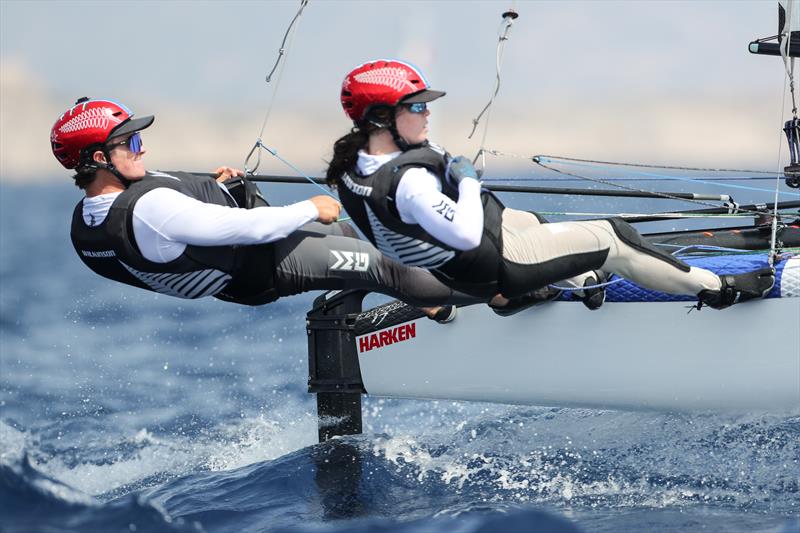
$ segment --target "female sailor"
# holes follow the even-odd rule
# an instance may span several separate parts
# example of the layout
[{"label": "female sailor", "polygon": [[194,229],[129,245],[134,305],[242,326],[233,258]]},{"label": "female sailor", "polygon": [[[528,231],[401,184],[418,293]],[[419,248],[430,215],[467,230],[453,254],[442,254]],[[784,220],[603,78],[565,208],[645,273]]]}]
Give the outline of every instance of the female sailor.
[{"label": "female sailor", "polygon": [[[506,304],[514,310],[541,299],[541,293],[530,292],[563,280],[579,288],[601,277],[593,272],[615,273],[644,287],[668,293],[696,295],[702,303],[718,309],[767,294],[775,282],[772,268],[723,278],[707,270],[692,267],[652,246],[629,224],[619,219],[546,223],[535,214],[507,208],[491,193],[482,189],[475,169],[465,157],[451,158],[444,150],[428,141],[428,103],[446,94],[432,89],[423,75],[415,66],[398,60],[374,60],[356,67],[345,77],[341,90],[341,104],[354,125],[351,132],[337,140],[326,176],[328,183],[337,188],[341,202],[360,230],[382,253],[407,265],[428,268],[451,287],[484,297],[494,297],[492,304],[496,309]],[[590,290],[584,296],[587,307],[596,308],[601,303]]]},{"label": "female sailor", "polygon": [[[321,195],[284,207],[270,207],[254,186],[239,176],[239,187],[230,190],[218,182],[241,173],[225,166],[217,170],[218,179],[184,172],[147,172],[144,167],[141,131],[153,124],[154,116],[134,118],[132,112],[117,101],[81,98],[60,117],[50,131],[53,154],[66,169],[75,169],[75,184],[87,194],[74,209],[70,237],[81,260],[98,275],[137,287],[182,298],[213,297],[242,304],[262,305],[281,297],[311,290],[361,289],[385,293],[421,307],[476,300],[451,289],[424,269],[407,267],[381,255],[374,247],[358,238],[354,229],[345,223],[336,223],[340,208],[336,199]],[[453,318],[453,306],[424,309],[429,317],[441,322]]]}]

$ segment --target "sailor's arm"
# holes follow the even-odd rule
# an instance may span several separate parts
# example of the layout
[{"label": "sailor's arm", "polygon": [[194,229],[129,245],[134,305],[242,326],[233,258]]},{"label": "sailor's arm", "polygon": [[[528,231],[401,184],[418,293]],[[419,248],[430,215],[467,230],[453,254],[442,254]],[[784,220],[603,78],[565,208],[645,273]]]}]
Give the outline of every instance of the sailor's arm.
[{"label": "sailor's arm", "polygon": [[480,243],[483,230],[483,208],[480,196],[480,184],[476,179],[468,178],[462,179],[458,186],[459,192],[458,201],[455,202],[440,192],[440,184],[438,178],[423,168],[412,168],[405,172],[398,185],[396,203],[399,215],[404,222],[419,224],[431,235],[440,241],[459,250],[467,250],[477,247]]},{"label": "sailor's arm", "polygon": [[[336,199],[326,195],[318,195],[309,199],[315,206],[318,211],[318,215],[317,220],[324,224],[330,224],[337,221],[341,209],[341,205]],[[231,167],[223,166],[218,168],[214,171],[216,181],[221,184],[233,177],[245,177],[244,171]]]},{"label": "sailor's arm", "polygon": [[139,240],[137,227],[144,227],[170,241],[199,246],[241,245],[266,243],[284,238],[305,224],[320,218],[320,211],[311,199],[282,207],[259,207],[249,210],[204,203],[171,189],[159,188],[146,193],[136,202],[133,212],[134,233]]}]

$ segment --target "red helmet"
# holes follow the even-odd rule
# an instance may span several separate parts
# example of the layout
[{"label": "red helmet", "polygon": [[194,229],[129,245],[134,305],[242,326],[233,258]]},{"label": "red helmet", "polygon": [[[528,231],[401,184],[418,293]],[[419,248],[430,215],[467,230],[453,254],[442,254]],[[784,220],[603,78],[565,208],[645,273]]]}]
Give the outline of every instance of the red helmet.
[{"label": "red helmet", "polygon": [[50,137],[53,154],[66,169],[73,169],[87,162],[88,149],[95,146],[101,146],[110,138],[141,130],[150,126],[154,120],[153,115],[133,120],[133,114],[126,106],[111,100],[93,100],[85,97],[78,100],[74,106],[61,115],[52,128]]},{"label": "red helmet", "polygon": [[427,81],[421,72],[411,64],[396,60],[375,60],[363,64],[351,71],[344,79],[341,92],[341,102],[345,112],[350,119],[357,122],[363,120],[372,107],[382,105],[394,107],[400,103],[409,103],[428,102],[445,95],[446,92],[431,90]]}]

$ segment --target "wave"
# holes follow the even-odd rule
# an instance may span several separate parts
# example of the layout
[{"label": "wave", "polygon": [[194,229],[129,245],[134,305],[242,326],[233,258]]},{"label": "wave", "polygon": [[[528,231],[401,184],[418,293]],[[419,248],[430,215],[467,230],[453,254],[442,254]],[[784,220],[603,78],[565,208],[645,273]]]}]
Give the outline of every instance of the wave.
[{"label": "wave", "polygon": [[392,432],[392,436],[374,439],[372,452],[395,465],[398,480],[406,478],[418,481],[434,478],[466,494],[512,501],[606,509],[644,507],[657,509],[697,504],[773,513],[796,514],[800,499],[800,470],[796,461],[800,455],[800,417],[758,414],[742,415],[690,415],[568,409],[510,408],[499,416],[494,413],[458,425],[455,430],[422,435]]},{"label": "wave", "polygon": [[186,523],[183,519],[174,520],[166,512],[151,501],[132,493],[112,503],[103,503],[59,481],[40,472],[33,467],[27,455],[23,455],[18,461],[0,462],[0,529],[8,533],[37,531],[70,532],[102,531],[179,532],[202,530],[199,525]]},{"label": "wave", "polygon": [[[263,418],[219,428],[211,442],[200,434],[186,441],[170,440],[143,431],[128,443],[127,459],[106,465],[78,463],[54,476],[39,471],[58,462],[33,463],[26,434],[6,429],[4,440],[16,454],[2,456],[2,475],[3,531],[43,530],[66,523],[67,530],[124,530],[135,517],[137,530],[272,531],[451,531],[456,525],[463,531],[513,530],[516,524],[529,523],[566,531],[588,525],[595,531],[625,530],[624,524],[660,524],[664,530],[694,523],[741,528],[743,523],[793,531],[798,503],[797,459],[800,455],[800,417],[793,415],[690,415],[537,408],[504,408],[448,403],[417,412],[419,416],[441,418],[441,426],[410,433],[397,428],[389,434],[373,433],[311,445],[306,441],[315,428],[313,417],[302,415],[294,426]],[[135,469],[135,475],[98,499],[74,488],[65,479],[79,480],[81,476],[114,477]],[[410,407],[408,402],[383,401],[371,414],[388,424]],[[172,463],[149,468],[157,449],[175,457]],[[453,425],[457,411],[466,419]]]},{"label": "wave", "polygon": [[[310,413],[293,409],[275,409],[268,414],[215,424],[209,421],[196,423],[198,427],[193,429],[188,422],[179,417],[158,432],[143,428],[132,434],[119,433],[103,422],[90,419],[76,422],[81,428],[69,428],[63,423],[53,427],[24,432],[0,421],[0,464],[14,465],[26,460],[43,473],[77,490],[105,501],[163,483],[197,471],[224,471],[276,458],[314,443],[317,423]],[[68,429],[76,434],[81,430],[81,441],[73,441],[64,448],[57,447],[58,436]]]}]

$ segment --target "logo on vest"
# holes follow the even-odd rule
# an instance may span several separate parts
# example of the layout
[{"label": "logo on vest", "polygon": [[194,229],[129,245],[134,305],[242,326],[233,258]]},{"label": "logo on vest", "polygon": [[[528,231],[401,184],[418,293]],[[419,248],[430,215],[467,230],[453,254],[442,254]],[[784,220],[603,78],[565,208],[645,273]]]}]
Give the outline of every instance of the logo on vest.
[{"label": "logo on vest", "polygon": [[109,258],[117,256],[113,250],[99,251],[81,250],[81,254],[86,257],[101,258]]},{"label": "logo on vest", "polygon": [[369,255],[365,253],[346,251],[329,250],[333,258],[334,262],[330,269],[333,270],[338,270],[362,272],[368,271],[369,263]]},{"label": "logo on vest", "polygon": [[357,340],[360,353],[387,346],[400,342],[407,341],[416,337],[416,323],[412,322],[361,336]]},{"label": "logo on vest", "polygon": [[177,181],[181,181],[178,177],[159,171],[147,171],[148,176],[157,177],[169,178]]},{"label": "logo on vest", "polygon": [[372,192],[372,187],[363,185],[356,184],[348,174],[344,174],[342,177],[342,181],[348,189],[354,193],[361,196],[370,196]]}]

